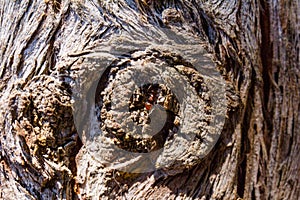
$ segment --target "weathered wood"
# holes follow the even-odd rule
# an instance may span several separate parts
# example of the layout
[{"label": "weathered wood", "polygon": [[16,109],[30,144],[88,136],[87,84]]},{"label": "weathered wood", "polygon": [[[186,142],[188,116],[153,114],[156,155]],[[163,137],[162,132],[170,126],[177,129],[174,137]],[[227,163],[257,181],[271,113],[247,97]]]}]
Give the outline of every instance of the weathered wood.
[{"label": "weathered wood", "polygon": [[[111,1],[41,0],[19,1],[1,0],[0,5],[0,62],[0,103],[0,198],[7,199],[185,199],[300,199],[300,157],[298,153],[300,144],[299,131],[300,118],[299,113],[299,22],[300,10],[298,1],[275,0],[271,1],[205,0],[155,1],[129,0]],[[133,44],[148,45],[166,38],[157,36],[167,35],[163,30],[171,30],[184,38],[193,38],[191,44],[186,44],[186,48],[196,43],[207,50],[212,57],[226,84],[227,113],[221,136],[211,152],[202,158],[185,163],[179,157],[175,165],[144,173],[132,173],[111,169],[94,157],[101,149],[96,147],[94,153],[89,146],[89,133],[82,134],[75,118],[81,115],[82,119],[89,119],[89,101],[85,102],[76,110],[76,98],[82,98],[99,78],[99,72],[95,58],[102,58],[101,64],[115,60],[104,52],[112,53],[111,47],[122,48],[122,38],[116,39],[119,35],[127,35],[135,40]],[[151,51],[128,56],[115,66],[140,63],[135,60],[153,62],[154,57]],[[163,53],[161,58],[156,51],[156,66],[163,63],[172,64],[176,56]],[[172,106],[163,101],[162,106],[177,114]],[[175,61],[186,68],[189,63],[182,61]],[[191,52],[180,50],[183,58]],[[165,142],[166,138],[155,139],[156,143]],[[189,113],[187,117],[191,119],[195,113]],[[201,79],[199,74],[197,85]]]}]

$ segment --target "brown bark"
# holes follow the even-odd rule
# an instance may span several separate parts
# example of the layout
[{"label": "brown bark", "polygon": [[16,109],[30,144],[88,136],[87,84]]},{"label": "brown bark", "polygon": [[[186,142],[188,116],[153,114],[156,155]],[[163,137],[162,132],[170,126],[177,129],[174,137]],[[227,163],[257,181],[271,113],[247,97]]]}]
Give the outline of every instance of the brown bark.
[{"label": "brown bark", "polygon": [[[135,0],[106,1],[46,0],[14,1],[2,0],[0,7],[1,40],[0,59],[0,95],[0,150],[0,198],[7,199],[198,199],[300,199],[300,157],[298,153],[300,145],[299,84],[299,3],[295,1],[276,0],[272,1],[243,1],[239,0],[218,1],[206,0],[184,1],[147,1]],[[74,82],[80,81],[79,93],[93,86],[91,80],[99,78],[92,57],[110,45],[107,41],[122,33],[127,33],[138,41],[145,41],[147,31],[159,30],[163,27],[186,35],[190,34],[213,55],[213,59],[227,84],[227,114],[221,135],[217,143],[209,154],[189,165],[179,159],[177,165],[171,169],[159,169],[153,172],[141,173],[130,173],[109,169],[102,163],[97,162],[87,148],[87,138],[81,137],[78,128],[74,122]],[[83,120],[89,114],[83,107],[81,112]],[[170,60],[170,56],[163,54],[166,62]],[[178,60],[183,66],[188,64]]]}]

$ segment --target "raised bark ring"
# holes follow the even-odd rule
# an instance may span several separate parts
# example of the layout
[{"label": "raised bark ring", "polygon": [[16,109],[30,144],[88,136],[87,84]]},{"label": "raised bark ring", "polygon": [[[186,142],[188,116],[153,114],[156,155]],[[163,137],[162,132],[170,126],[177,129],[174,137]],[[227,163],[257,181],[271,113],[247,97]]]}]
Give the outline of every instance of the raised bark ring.
[{"label": "raised bark ring", "polygon": [[74,117],[78,132],[82,137],[85,146],[91,156],[102,164],[109,168],[130,172],[148,172],[163,168],[172,170],[186,168],[194,165],[212,149],[220,135],[225,119],[226,110],[225,89],[225,82],[209,58],[205,56],[205,50],[199,41],[192,37],[177,35],[169,30],[155,30],[155,33],[160,35],[153,38],[139,36],[139,42],[135,39],[134,34],[123,34],[102,44],[102,49],[86,56],[87,64],[94,64],[93,73],[88,74],[87,80],[93,80],[90,87],[78,86],[75,96]]}]

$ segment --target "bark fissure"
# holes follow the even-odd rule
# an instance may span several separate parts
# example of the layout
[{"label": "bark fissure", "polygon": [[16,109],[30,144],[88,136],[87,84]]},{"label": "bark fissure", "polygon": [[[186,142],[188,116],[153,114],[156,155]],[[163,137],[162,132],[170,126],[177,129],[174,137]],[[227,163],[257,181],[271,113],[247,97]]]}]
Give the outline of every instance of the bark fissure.
[{"label": "bark fissure", "polygon": [[[161,1],[127,0],[111,1],[43,0],[15,1],[3,0],[0,7],[0,63],[0,109],[0,181],[1,185],[0,198],[29,199],[87,199],[91,198],[118,199],[238,199],[296,199],[300,197],[299,165],[300,161],[299,152],[300,139],[299,66],[299,3],[295,1],[276,0],[272,1],[259,0],[247,2],[239,0],[218,1],[212,0],[171,0]],[[165,168],[152,172],[141,174],[127,173],[109,170],[106,164],[102,164],[96,161],[93,153],[89,152],[85,138],[80,138],[76,129],[71,106],[73,93],[89,90],[88,95],[92,95],[92,82],[99,78],[96,68],[97,63],[89,59],[104,49],[111,47],[107,41],[126,33],[132,36],[136,42],[151,37],[149,30],[170,30],[185,36],[189,34],[198,39],[212,56],[217,66],[227,83],[227,114],[221,137],[211,152],[194,165],[172,170]],[[126,54],[121,58],[136,62],[141,58],[132,58]],[[73,85],[77,80],[81,83],[80,87],[72,93]],[[89,112],[83,109],[82,118],[89,118]],[[147,101],[145,105],[146,110],[152,106]],[[86,102],[86,107],[90,106],[92,102]]]}]

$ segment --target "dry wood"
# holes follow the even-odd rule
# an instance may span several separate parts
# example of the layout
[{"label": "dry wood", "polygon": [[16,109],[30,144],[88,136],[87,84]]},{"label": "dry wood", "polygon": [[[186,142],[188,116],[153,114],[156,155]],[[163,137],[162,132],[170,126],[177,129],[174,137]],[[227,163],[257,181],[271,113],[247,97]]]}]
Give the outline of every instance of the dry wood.
[{"label": "dry wood", "polygon": [[[300,161],[299,150],[300,146],[299,83],[299,22],[300,10],[298,1],[284,0],[263,1],[219,0],[167,0],[163,1],[127,0],[112,1],[96,0],[79,1],[75,0],[0,0],[0,7],[0,131],[0,199],[213,199],[300,199]],[[81,135],[74,116],[74,106],[77,98],[81,98],[82,91],[88,91],[99,78],[97,64],[93,59],[103,57],[102,63],[113,61],[111,47],[118,47],[118,52],[122,52],[122,45],[118,46],[114,38],[123,34],[128,35],[141,46],[163,40],[161,30],[172,30],[177,36],[197,43],[209,53],[222,76],[220,80],[226,81],[227,114],[220,138],[212,150],[204,157],[186,163],[178,159],[175,165],[145,173],[131,173],[109,168],[93,156],[102,152],[107,153],[105,148],[95,148],[94,153],[89,147],[89,133]],[[115,66],[120,66],[127,62],[135,65],[137,56],[142,61],[152,62],[153,56],[132,53]],[[79,109],[82,119],[88,119],[89,101]],[[173,110],[176,106],[163,101],[162,106],[176,114],[181,113]],[[164,60],[159,58],[155,66],[168,61],[168,56],[163,55]],[[146,114],[151,107],[151,100],[144,109]],[[187,118],[193,118],[196,114],[192,112],[187,114]],[[154,142],[165,142],[170,135]],[[187,62],[181,62],[180,66],[187,67]],[[186,51],[187,56],[193,51]],[[182,57],[186,56],[181,49]],[[131,164],[137,161],[132,159]],[[186,44],[187,50],[190,44]]]}]

